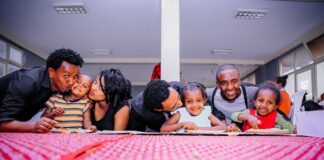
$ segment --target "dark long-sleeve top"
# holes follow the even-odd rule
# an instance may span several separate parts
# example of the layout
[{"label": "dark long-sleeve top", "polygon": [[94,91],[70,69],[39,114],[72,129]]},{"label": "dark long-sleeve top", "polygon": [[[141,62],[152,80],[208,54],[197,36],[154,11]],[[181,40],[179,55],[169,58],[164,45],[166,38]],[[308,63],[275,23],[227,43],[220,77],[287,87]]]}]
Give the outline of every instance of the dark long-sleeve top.
[{"label": "dark long-sleeve top", "polygon": [[24,69],[18,70],[5,76],[0,78],[0,122],[3,121],[17,120],[22,121],[27,121],[31,118],[41,109],[45,107],[45,103],[53,93],[51,90],[51,85],[49,75],[46,67],[35,67],[30,69]]}]

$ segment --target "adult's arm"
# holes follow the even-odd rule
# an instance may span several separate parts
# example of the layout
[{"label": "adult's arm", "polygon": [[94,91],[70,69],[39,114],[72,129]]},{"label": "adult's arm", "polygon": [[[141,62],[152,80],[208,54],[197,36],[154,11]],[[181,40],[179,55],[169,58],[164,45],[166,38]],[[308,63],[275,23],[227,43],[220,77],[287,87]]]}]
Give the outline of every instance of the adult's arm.
[{"label": "adult's arm", "polygon": [[128,105],[124,105],[123,107],[118,110],[114,116],[114,130],[125,130],[127,126],[129,118],[130,112],[130,107]]},{"label": "adult's arm", "polygon": [[[37,88],[35,84],[35,81],[29,77],[24,76],[19,79],[12,79],[8,87],[5,95],[0,103],[0,122],[7,121],[19,120],[23,121],[28,120],[24,117],[26,117],[26,111],[29,110],[27,107],[37,107],[35,106],[27,106],[27,99],[29,99],[31,95],[32,96],[37,96],[37,92],[35,88]],[[30,119],[32,116],[31,114]]]},{"label": "adult's arm", "polygon": [[27,122],[19,121],[15,120],[5,121],[0,122],[0,131],[3,132],[31,132],[42,133],[46,133],[50,131],[53,127],[53,126],[57,124],[57,122],[48,118],[44,117],[41,118],[41,119],[36,122],[25,121]]}]

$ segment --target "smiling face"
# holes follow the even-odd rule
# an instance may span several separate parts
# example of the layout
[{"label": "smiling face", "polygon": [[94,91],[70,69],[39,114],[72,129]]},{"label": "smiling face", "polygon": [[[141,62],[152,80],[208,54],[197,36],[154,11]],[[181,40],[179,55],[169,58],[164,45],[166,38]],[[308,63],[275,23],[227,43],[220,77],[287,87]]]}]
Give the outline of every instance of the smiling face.
[{"label": "smiling face", "polygon": [[71,90],[72,86],[76,81],[78,77],[80,69],[80,66],[76,66],[65,61],[63,61],[60,67],[56,70],[50,67],[49,66],[48,71],[51,81],[51,90],[53,91],[68,92]]},{"label": "smiling face", "polygon": [[258,92],[258,96],[257,97],[254,101],[254,104],[259,115],[264,116],[265,116],[276,110],[277,107],[276,102],[276,96],[274,92],[272,90],[268,89],[263,89]]},{"label": "smiling face", "polygon": [[90,92],[88,96],[91,100],[98,101],[102,101],[106,99],[105,96],[104,92],[102,87],[104,87],[104,77],[101,78],[101,80],[99,80],[100,76],[98,76],[94,82],[92,84]]},{"label": "smiling face", "polygon": [[73,95],[79,98],[81,98],[85,96],[89,91],[91,89],[92,81],[91,77],[90,77],[86,75],[80,75],[77,81],[72,87],[71,91]]},{"label": "smiling face", "polygon": [[196,90],[189,90],[185,91],[184,96],[184,101],[186,109],[191,115],[196,116],[200,114],[203,111],[206,100],[203,96],[200,90],[198,89],[194,89]]},{"label": "smiling face", "polygon": [[224,99],[232,101],[239,97],[241,93],[240,86],[241,83],[239,74],[237,70],[233,69],[228,69],[220,72],[219,73],[217,76],[217,84],[221,91],[221,93]]}]

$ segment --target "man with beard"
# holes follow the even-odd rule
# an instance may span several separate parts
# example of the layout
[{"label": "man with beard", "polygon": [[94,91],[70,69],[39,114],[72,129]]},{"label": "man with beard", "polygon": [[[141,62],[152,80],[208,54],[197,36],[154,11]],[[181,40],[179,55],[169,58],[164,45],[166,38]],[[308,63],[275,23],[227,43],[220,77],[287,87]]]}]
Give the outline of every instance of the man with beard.
[{"label": "man with beard", "polygon": [[209,100],[212,106],[213,106],[220,111],[223,112],[226,118],[226,121],[229,125],[231,122],[231,116],[233,112],[237,112],[242,111],[248,108],[253,108],[253,99],[258,87],[251,85],[241,85],[240,75],[238,69],[234,65],[230,64],[226,64],[221,66],[216,73],[216,81],[217,87],[213,88],[208,88],[207,93]]},{"label": "man with beard", "polygon": [[45,107],[45,103],[51,95],[58,92],[65,93],[70,92],[72,86],[76,81],[78,77],[81,65],[83,64],[83,60],[81,56],[72,50],[68,49],[59,49],[50,54],[46,62],[46,66],[18,70],[5,76],[0,78],[0,132],[30,132],[45,133],[51,130],[52,128],[57,122],[48,118],[43,117],[36,122],[28,121],[40,110]]}]

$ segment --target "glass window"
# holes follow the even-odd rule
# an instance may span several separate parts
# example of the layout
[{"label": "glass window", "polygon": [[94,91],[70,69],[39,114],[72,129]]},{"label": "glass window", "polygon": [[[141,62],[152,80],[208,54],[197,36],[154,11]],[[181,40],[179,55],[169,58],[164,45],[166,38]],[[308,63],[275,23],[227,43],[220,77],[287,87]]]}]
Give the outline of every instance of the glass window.
[{"label": "glass window", "polygon": [[22,51],[12,47],[10,47],[9,52],[9,59],[17,63],[22,65],[22,61],[23,53]]},{"label": "glass window", "polygon": [[285,88],[289,95],[290,96],[294,95],[295,91],[296,93],[295,88],[295,78],[294,74],[289,74],[291,75],[288,75],[287,83],[285,87]]},{"label": "glass window", "polygon": [[19,67],[9,64],[8,65],[8,69],[7,74],[11,73],[11,72],[21,69]]},{"label": "glass window", "polygon": [[296,52],[291,52],[291,53],[284,57],[280,59],[280,69],[281,75],[284,75],[290,73],[294,71],[294,58],[295,54],[294,53]]},{"label": "glass window", "polygon": [[324,94],[324,82],[323,84],[324,80],[324,62],[322,62],[316,65],[317,84],[317,94],[318,98],[320,97],[323,92]]},{"label": "glass window", "polygon": [[5,74],[5,64],[1,62],[0,63],[0,77],[4,76]]},{"label": "glass window", "polygon": [[297,70],[308,65],[313,63],[313,61],[309,53],[304,46],[301,47],[296,50],[296,58],[295,62],[296,70]]},{"label": "glass window", "polygon": [[312,92],[313,94],[312,89],[312,77],[311,70],[307,70],[307,71],[302,72],[298,74],[297,75],[297,90],[301,90],[302,89],[307,91],[307,94],[306,99],[308,100],[312,100],[312,95],[313,97]]},{"label": "glass window", "polygon": [[255,84],[255,74],[252,74],[242,80],[242,82]]},{"label": "glass window", "polygon": [[0,58],[6,59],[6,43],[4,41],[0,40]]}]

